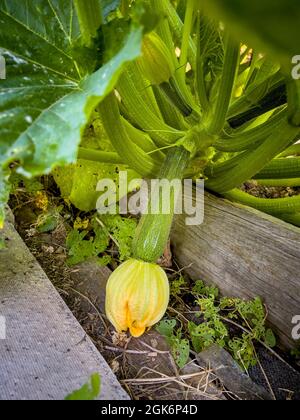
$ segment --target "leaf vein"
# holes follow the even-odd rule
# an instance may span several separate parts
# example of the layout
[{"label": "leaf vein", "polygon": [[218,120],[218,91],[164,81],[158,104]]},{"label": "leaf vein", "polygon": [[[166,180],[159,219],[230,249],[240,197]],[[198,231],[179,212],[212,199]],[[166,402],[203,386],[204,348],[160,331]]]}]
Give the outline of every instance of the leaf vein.
[{"label": "leaf vein", "polygon": [[72,61],[74,61],[73,58],[64,51],[59,48],[48,39],[43,36],[40,33],[36,32],[31,28],[23,22],[19,21],[15,16],[13,16],[7,12],[2,9],[3,10],[0,10],[3,14],[7,16],[15,22],[26,29],[27,30],[46,42],[47,44],[51,46],[58,51],[63,55],[68,58]]}]

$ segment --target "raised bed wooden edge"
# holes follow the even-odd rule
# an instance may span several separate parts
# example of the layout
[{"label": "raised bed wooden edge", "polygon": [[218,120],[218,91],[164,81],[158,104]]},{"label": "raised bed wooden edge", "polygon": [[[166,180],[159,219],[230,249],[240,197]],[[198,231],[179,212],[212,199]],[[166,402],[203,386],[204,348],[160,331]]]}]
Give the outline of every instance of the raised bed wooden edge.
[{"label": "raised bed wooden edge", "polygon": [[181,266],[186,267],[186,271],[194,280],[199,279],[219,287],[223,295],[244,298],[261,297],[267,306],[268,310],[268,321],[278,336],[282,345],[287,348],[295,348],[296,344],[292,337],[292,320],[295,315],[300,315],[300,229],[253,209],[218,198],[205,192],[205,210],[204,223],[199,226],[186,226],[184,218],[180,216],[176,219],[172,235],[172,240],[176,257]]}]

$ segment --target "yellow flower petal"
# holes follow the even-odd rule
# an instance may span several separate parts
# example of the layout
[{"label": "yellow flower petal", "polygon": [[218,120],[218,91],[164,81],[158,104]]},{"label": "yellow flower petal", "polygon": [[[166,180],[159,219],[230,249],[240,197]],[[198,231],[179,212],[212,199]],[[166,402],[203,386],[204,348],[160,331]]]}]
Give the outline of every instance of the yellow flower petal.
[{"label": "yellow flower petal", "polygon": [[156,324],[164,315],[167,309],[170,295],[169,284],[166,274],[162,268],[157,265],[131,259],[120,266],[111,276],[107,284],[106,305],[106,312],[108,318],[118,332],[126,331],[129,329],[132,336],[139,337],[145,333],[146,329]]}]

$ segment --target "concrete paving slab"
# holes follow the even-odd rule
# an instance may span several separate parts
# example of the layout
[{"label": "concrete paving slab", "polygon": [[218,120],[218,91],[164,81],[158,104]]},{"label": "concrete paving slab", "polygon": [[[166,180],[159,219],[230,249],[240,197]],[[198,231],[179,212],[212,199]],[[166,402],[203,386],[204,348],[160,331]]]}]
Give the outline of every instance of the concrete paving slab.
[{"label": "concrete paving slab", "polygon": [[5,240],[7,248],[0,252],[0,400],[62,400],[70,393],[79,388],[88,381],[91,374],[98,372],[102,379],[102,390],[99,399],[104,400],[128,400],[129,396],[122,388],[110,368],[65,304],[51,283],[14,228],[10,215],[0,236]]}]

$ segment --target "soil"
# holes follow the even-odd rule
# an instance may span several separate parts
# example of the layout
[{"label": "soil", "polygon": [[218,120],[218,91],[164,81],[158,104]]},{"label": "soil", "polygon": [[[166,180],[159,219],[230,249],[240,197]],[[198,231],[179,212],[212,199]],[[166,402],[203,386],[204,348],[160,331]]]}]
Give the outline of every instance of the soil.
[{"label": "soil", "polygon": [[291,197],[300,194],[300,188],[282,187],[268,187],[261,185],[254,181],[252,181],[244,184],[241,189],[246,192],[256,197],[261,198],[266,198],[271,199]]},{"label": "soil", "polygon": [[[224,399],[222,387],[217,388],[212,384],[217,381],[213,374],[192,361],[179,373],[170,353],[169,348],[163,337],[153,330],[146,334],[139,340],[129,339],[126,334],[116,334],[111,327],[104,314],[104,302],[105,284],[111,272],[109,268],[100,267],[94,260],[71,267],[66,264],[67,257],[66,238],[68,228],[68,214],[63,215],[56,229],[50,233],[39,233],[36,228],[38,218],[42,210],[36,206],[36,202],[30,199],[24,191],[20,190],[16,196],[12,197],[10,205],[15,216],[16,228],[21,236],[85,331],[92,340],[132,399],[161,400],[207,400]],[[166,267],[171,265],[170,247],[160,263]],[[52,204],[57,206],[61,204],[60,199],[51,196]],[[73,213],[71,218],[76,220],[77,214]]]},{"label": "soil", "polygon": [[[125,335],[119,335],[113,332],[104,314],[104,295],[105,285],[110,273],[109,268],[102,268],[92,261],[70,268],[66,263],[67,258],[66,239],[70,219],[75,220],[79,212],[71,207],[62,216],[56,229],[50,233],[39,233],[36,229],[37,220],[42,211],[35,201],[30,199],[25,191],[21,189],[11,200],[10,204],[15,216],[17,229],[31,251],[86,332],[91,338],[114,372],[132,399],[162,400],[171,399],[181,400],[188,399],[224,399],[229,397],[215,376],[192,360],[184,370],[179,372],[174,363],[167,344],[161,335],[152,330],[140,340],[131,340]],[[263,349],[259,349],[261,356],[261,366],[252,370],[250,374],[255,381],[264,386],[269,392],[270,384],[277,399],[300,399],[297,393],[300,389],[299,374],[287,364],[280,364]],[[175,299],[170,310],[170,316],[183,317],[194,310],[194,302],[187,296],[184,301]],[[161,262],[167,268],[171,276],[178,276],[179,268],[172,258],[171,249],[169,245]],[[263,190],[252,185],[245,185],[245,189],[261,195],[263,194],[274,197],[274,194],[290,194],[289,189],[281,189],[276,192]],[[51,205],[58,206],[62,203],[50,179],[47,190]],[[272,375],[272,381],[265,380]]]}]

